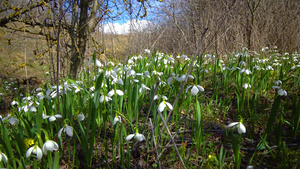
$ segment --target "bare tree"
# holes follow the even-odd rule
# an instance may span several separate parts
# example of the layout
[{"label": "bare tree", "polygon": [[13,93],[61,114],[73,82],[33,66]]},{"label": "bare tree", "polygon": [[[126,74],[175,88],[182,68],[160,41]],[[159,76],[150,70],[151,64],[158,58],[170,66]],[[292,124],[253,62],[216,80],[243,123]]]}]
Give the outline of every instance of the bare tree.
[{"label": "bare tree", "polygon": [[[61,28],[63,29],[60,36],[65,37],[64,44],[66,47],[66,53],[65,54],[70,61],[70,68],[69,70],[73,78],[77,77],[79,71],[84,59],[88,41],[91,35],[96,29],[97,24],[107,18],[115,18],[123,12],[128,10],[133,4],[133,1],[118,0],[120,1],[98,0],[65,0],[63,3],[63,16],[61,19]],[[2,17],[0,17],[0,27],[4,27],[10,29],[24,31],[24,28],[21,29],[9,24],[15,22],[21,22],[34,27],[39,26],[39,31],[28,29],[25,30],[26,32],[45,36],[47,41],[51,41],[54,45],[57,39],[56,35],[59,21],[59,11],[57,2],[53,0],[34,1],[22,0],[17,1],[19,5],[14,5],[13,0],[7,0],[2,3],[0,7],[0,12]],[[148,1],[138,1],[135,3],[138,7],[135,12],[136,16],[144,16],[147,14],[147,10]],[[42,13],[41,17],[38,13]]]}]

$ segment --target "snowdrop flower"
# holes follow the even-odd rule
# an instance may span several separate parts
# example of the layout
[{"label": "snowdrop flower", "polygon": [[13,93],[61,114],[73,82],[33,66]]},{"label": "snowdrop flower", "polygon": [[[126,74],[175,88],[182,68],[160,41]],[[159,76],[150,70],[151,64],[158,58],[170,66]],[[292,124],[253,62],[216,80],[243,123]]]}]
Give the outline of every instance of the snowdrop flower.
[{"label": "snowdrop flower", "polygon": [[95,65],[98,67],[102,67],[103,66],[100,61],[96,59],[95,61]]},{"label": "snowdrop flower", "polygon": [[73,135],[73,128],[71,126],[65,125],[64,126],[64,127],[59,130],[58,134],[58,138],[62,138],[61,137],[62,132],[65,132],[68,136],[72,137]]},{"label": "snowdrop flower", "polygon": [[6,155],[0,151],[0,163],[2,160],[2,158],[4,162],[7,163],[8,159]]},{"label": "snowdrop flower", "polygon": [[282,82],[281,80],[280,80],[275,80],[274,82],[276,86],[277,84],[277,86],[283,83]]},{"label": "snowdrop flower", "polygon": [[138,132],[137,130],[135,134],[130,134],[126,137],[126,141],[128,141],[132,139],[134,136],[135,138],[136,139],[141,142],[141,141],[146,140],[145,136],[142,134],[138,133]]},{"label": "snowdrop flower", "polygon": [[100,96],[100,100],[99,98],[100,103],[103,103],[103,101],[107,102],[113,99],[110,98],[112,97],[105,96],[104,95]]},{"label": "snowdrop flower", "polygon": [[163,98],[164,100],[168,100],[168,98],[166,96],[157,94],[157,95],[154,96],[154,100],[156,100],[160,98]]},{"label": "snowdrop flower", "polygon": [[239,64],[239,66],[244,65],[244,67],[246,63],[244,62],[246,61],[241,61]]},{"label": "snowdrop flower", "polygon": [[42,155],[43,157],[42,150],[36,145],[31,147],[27,150],[26,154],[26,158],[28,158],[31,154],[35,154],[38,161],[39,160],[42,158]]},{"label": "snowdrop flower", "polygon": [[287,96],[287,92],[284,90],[280,88],[277,93],[279,94],[277,95],[283,96]]},{"label": "snowdrop flower", "polygon": [[243,126],[242,122],[232,122],[234,123],[230,123],[227,127],[231,128],[236,126],[238,130],[238,132],[239,134],[246,133],[246,129],[244,125]]},{"label": "snowdrop flower", "polygon": [[47,151],[54,152],[52,151],[57,151],[59,147],[57,143],[56,142],[52,140],[50,140],[46,141],[43,145],[42,150],[45,155],[47,155]]},{"label": "snowdrop flower", "polygon": [[275,70],[271,67],[273,66],[268,65],[267,67],[266,65],[266,70]]},{"label": "snowdrop flower", "polygon": [[85,118],[84,114],[82,113],[81,113],[77,115],[77,118],[80,120],[78,121],[83,121]]},{"label": "snowdrop flower", "polygon": [[150,54],[152,52],[148,49],[146,49],[145,48],[144,53]]},{"label": "snowdrop flower", "polygon": [[251,85],[247,83],[244,83],[242,86],[244,89],[251,88]]},{"label": "snowdrop flower", "polygon": [[20,104],[16,101],[12,101],[11,103],[11,107],[12,106]]},{"label": "snowdrop flower", "polygon": [[141,93],[146,90],[150,90],[151,89],[146,86],[147,85],[141,84],[141,86],[139,90],[140,94]]},{"label": "snowdrop flower", "polygon": [[16,118],[12,117],[8,119],[9,123],[12,125],[17,125],[19,122],[20,121]]},{"label": "snowdrop flower", "polygon": [[240,70],[240,74],[244,73],[248,75],[253,73],[248,69],[247,69],[244,68]]},{"label": "snowdrop flower", "polygon": [[193,88],[191,90],[191,94],[194,96],[198,94],[200,90],[202,93],[204,90],[204,88],[202,86],[198,85],[190,85],[186,90],[187,93],[188,89]]},{"label": "snowdrop flower", "polygon": [[60,114],[55,114],[57,115],[53,115],[49,117],[49,122],[52,122],[56,120],[56,118],[62,118],[62,115]]},{"label": "snowdrop flower", "polygon": [[149,71],[145,71],[144,73],[144,77],[150,78],[150,74]]},{"label": "snowdrop flower", "polygon": [[[117,89],[116,91],[117,95],[122,96],[124,95],[123,91]],[[114,89],[112,90],[107,94],[109,98],[110,97],[113,96],[115,93]]]},{"label": "snowdrop flower", "polygon": [[114,126],[117,122],[121,122],[121,117],[119,116],[115,116],[114,121],[113,119],[113,124]]},{"label": "snowdrop flower", "polygon": [[164,101],[160,103],[158,107],[158,110],[160,113],[164,111],[165,107],[167,106],[172,110],[173,110],[173,106],[169,103]]}]

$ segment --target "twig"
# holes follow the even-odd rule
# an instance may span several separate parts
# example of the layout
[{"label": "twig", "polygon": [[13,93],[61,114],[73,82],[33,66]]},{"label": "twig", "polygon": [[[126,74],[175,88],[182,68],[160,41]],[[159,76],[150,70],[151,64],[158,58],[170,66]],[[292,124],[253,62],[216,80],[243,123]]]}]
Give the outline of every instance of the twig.
[{"label": "twig", "polygon": [[145,128],[146,123],[151,111],[151,109],[154,99],[154,97],[158,89],[158,87],[160,82],[159,80],[156,84],[152,97],[150,103],[148,111],[144,122],[143,127],[141,131],[142,134]]},{"label": "twig", "polygon": [[167,125],[167,124],[162,115],[161,112],[157,111],[161,119],[162,120],[165,127],[166,128],[172,142],[179,158],[180,158],[182,164],[185,169],[186,169],[186,167],[182,158],[180,155],[180,154],[177,148],[176,143],[175,143],[173,138]]},{"label": "twig", "polygon": [[154,128],[150,117],[149,119],[152,133],[152,137],[155,149],[157,157],[158,165],[159,165],[159,169],[161,169],[161,164],[159,158],[159,156],[156,144],[155,139],[154,131],[153,128]]},{"label": "twig", "polygon": [[59,62],[60,40],[61,23],[61,20],[63,16],[62,9],[62,0],[60,0],[59,3],[59,10],[60,14],[59,19],[58,29],[57,36],[57,71],[56,80],[57,90],[56,88],[57,92],[57,114],[59,114],[59,103],[60,105],[59,98]]}]

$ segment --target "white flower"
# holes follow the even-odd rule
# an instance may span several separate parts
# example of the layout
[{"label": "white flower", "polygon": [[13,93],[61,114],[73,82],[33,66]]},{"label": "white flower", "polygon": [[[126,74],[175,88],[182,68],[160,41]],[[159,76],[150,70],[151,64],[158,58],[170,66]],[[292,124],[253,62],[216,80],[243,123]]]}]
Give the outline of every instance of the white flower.
[{"label": "white flower", "polygon": [[0,163],[2,160],[2,158],[4,162],[7,163],[8,159],[6,155],[4,153],[0,152]]},{"label": "white flower", "polygon": [[151,52],[149,49],[145,49],[144,52],[148,54],[152,53]]},{"label": "white flower", "polygon": [[98,67],[102,67],[103,66],[100,61],[96,59],[95,61],[95,65]]},{"label": "white flower", "polygon": [[56,118],[62,118],[62,115],[58,114],[54,115],[53,115],[49,117],[49,122],[52,122],[56,120]]},{"label": "white flower", "polygon": [[45,155],[47,155],[47,151],[54,152],[52,151],[57,151],[59,147],[57,143],[56,142],[52,140],[50,140],[46,141],[43,145],[42,150]]},{"label": "white flower", "polygon": [[251,85],[247,83],[244,83],[242,86],[244,89],[251,88]]},{"label": "white flower", "polygon": [[156,100],[160,98],[164,98],[162,99],[167,100],[169,99],[165,96],[163,95],[158,95],[160,94],[154,96],[154,100]]},{"label": "white flower", "polygon": [[204,90],[205,89],[201,86],[199,85],[195,86],[197,85],[193,85],[189,86],[186,90],[186,93],[188,89],[191,88],[193,88],[191,90],[191,94],[194,96],[198,94],[200,90],[202,93]]},{"label": "white flower", "polygon": [[146,140],[146,139],[144,135],[137,132],[136,134],[131,134],[126,137],[126,141],[128,141],[132,139],[134,136],[138,141],[142,142],[140,141]]},{"label": "white flower", "polygon": [[101,95],[99,100],[101,104],[105,99],[105,102],[107,102],[111,100],[112,100],[111,97],[106,96],[102,95],[102,97]]},{"label": "white flower", "polygon": [[248,75],[253,73],[248,69],[247,69],[244,68],[240,70],[240,74],[244,73]]},{"label": "white flower", "polygon": [[141,93],[146,90],[150,90],[150,88],[149,88],[143,84],[141,84],[141,86],[139,90],[140,94]]},{"label": "white flower", "polygon": [[12,106],[20,104],[16,101],[12,101],[11,103],[11,107]]},{"label": "white flower", "polygon": [[277,95],[283,96],[287,96],[287,92],[285,90],[281,89],[279,89],[277,93],[279,94]]},{"label": "white flower", "polygon": [[232,122],[234,123],[230,123],[227,127],[231,128],[236,126],[238,130],[238,132],[239,134],[246,133],[246,129],[244,125],[243,126],[242,122]]},{"label": "white flower", "polygon": [[160,113],[164,111],[165,107],[167,106],[172,110],[173,110],[173,106],[169,103],[164,101],[160,103],[158,107],[158,110]]},{"label": "white flower", "polygon": [[8,120],[11,125],[14,125],[19,123],[19,120],[17,118],[11,117],[12,118],[8,118],[10,119]]},{"label": "white flower", "polygon": [[280,80],[275,80],[274,82],[276,86],[277,84],[277,86],[283,83],[282,82],[281,80]]},{"label": "white flower", "polygon": [[32,153],[36,155],[38,161],[39,160],[42,158],[42,155],[43,157],[42,150],[36,145],[31,147],[27,150],[26,154],[26,158],[28,158]]},{"label": "white flower", "polygon": [[121,117],[119,116],[115,116],[114,121],[113,119],[113,124],[114,126],[117,122],[121,122]]},{"label": "white flower", "polygon": [[82,113],[80,114],[78,114],[77,117],[79,120],[79,121],[83,121],[85,118],[84,114]]},{"label": "white flower", "polygon": [[58,134],[58,138],[62,138],[61,137],[62,132],[65,132],[68,136],[72,137],[73,135],[73,128],[71,126],[65,125],[64,127],[59,130]]}]

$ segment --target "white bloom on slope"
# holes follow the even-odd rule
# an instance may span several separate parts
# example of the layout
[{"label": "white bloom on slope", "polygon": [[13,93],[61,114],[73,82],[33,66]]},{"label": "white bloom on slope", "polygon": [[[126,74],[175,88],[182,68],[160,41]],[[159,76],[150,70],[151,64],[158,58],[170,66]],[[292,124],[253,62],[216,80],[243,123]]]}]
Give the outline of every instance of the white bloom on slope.
[{"label": "white bloom on slope", "polygon": [[200,90],[202,93],[204,90],[204,88],[202,86],[198,85],[193,85],[189,86],[186,90],[187,93],[188,89],[193,88],[191,90],[191,94],[194,96],[198,94]]},{"label": "white bloom on slope", "polygon": [[287,92],[285,90],[281,89],[279,89],[277,93],[279,94],[277,95],[283,96],[287,96]]},{"label": "white bloom on slope", "polygon": [[102,67],[103,66],[100,61],[96,59],[95,61],[95,65],[98,67]]},{"label": "white bloom on slope", "polygon": [[239,134],[246,133],[246,127],[241,123],[243,122],[232,122],[234,123],[230,123],[227,127],[231,128],[236,126],[238,130],[238,132]]},{"label": "white bloom on slope", "polygon": [[62,115],[60,114],[55,114],[57,115],[53,115],[49,117],[49,122],[52,122],[56,120],[56,118],[62,118]]},{"label": "white bloom on slope", "polygon": [[46,141],[43,145],[42,150],[45,155],[47,155],[47,151],[54,152],[52,151],[57,151],[59,147],[57,143],[56,142],[52,140],[50,140]]},{"label": "white bloom on slope", "polygon": [[242,86],[244,89],[251,88],[251,85],[247,83],[244,83]]},{"label": "white bloom on slope", "polygon": [[85,118],[84,114],[82,113],[80,114],[78,114],[77,117],[79,120],[79,121],[83,121]]},{"label": "white bloom on slope", "polygon": [[[122,96],[124,95],[123,91],[117,89],[116,91],[117,95]],[[110,90],[112,91],[108,92],[107,96],[108,94],[108,98],[109,97],[113,96],[115,93],[115,91],[114,90]]]},{"label": "white bloom on slope", "polygon": [[141,86],[139,90],[140,94],[141,93],[146,90],[150,90],[151,89],[146,86],[147,85],[141,84]]},{"label": "white bloom on slope", "polygon": [[20,104],[16,101],[12,101],[11,103],[11,107],[12,106]]},{"label": "white bloom on slope", "polygon": [[172,110],[173,110],[173,106],[169,103],[164,101],[160,103],[158,107],[158,110],[160,113],[164,111],[165,107],[167,106]]},{"label": "white bloom on slope", "polygon": [[61,137],[62,132],[65,132],[68,136],[72,137],[73,135],[73,128],[71,126],[65,125],[64,127],[59,130],[58,134],[58,138],[62,138]]},{"label": "white bloom on slope", "polygon": [[114,121],[113,119],[113,124],[114,126],[117,122],[121,122],[121,117],[119,116],[115,116]]},{"label": "white bloom on slope", "polygon": [[105,102],[107,102],[111,100],[112,100],[111,97],[106,96],[102,95],[102,97],[101,95],[99,100],[101,104],[105,99]]},{"label": "white bloom on slope", "polygon": [[8,159],[6,155],[4,153],[0,152],[0,163],[2,160],[2,158],[4,162],[7,163]]},{"label": "white bloom on slope", "polygon": [[135,134],[131,134],[126,137],[126,141],[127,141],[131,140],[134,136],[138,141],[142,142],[140,141],[146,140],[145,136],[143,134],[137,133]]},{"label": "white bloom on slope", "polygon": [[17,125],[19,122],[20,121],[16,118],[12,117],[8,119],[9,123],[12,125]]},{"label": "white bloom on slope", "polygon": [[145,49],[144,52],[144,53],[151,54],[151,51],[149,49]]},{"label": "white bloom on slope", "polygon": [[42,155],[43,157],[42,150],[36,145],[31,147],[27,150],[26,154],[26,158],[28,158],[31,154],[35,154],[38,161],[39,160],[42,158]]}]

